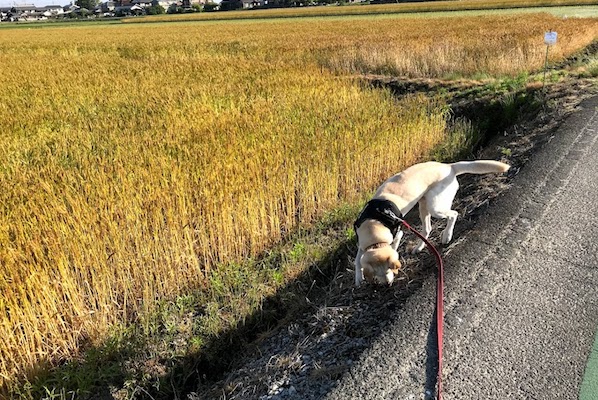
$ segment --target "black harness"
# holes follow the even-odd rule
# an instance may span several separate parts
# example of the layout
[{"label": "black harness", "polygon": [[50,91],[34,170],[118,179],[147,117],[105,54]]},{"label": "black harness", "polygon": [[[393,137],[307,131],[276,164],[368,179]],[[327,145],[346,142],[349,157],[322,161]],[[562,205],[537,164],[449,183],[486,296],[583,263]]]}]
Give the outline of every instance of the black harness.
[{"label": "black harness", "polygon": [[354,224],[354,228],[357,235],[357,230],[365,220],[372,219],[380,222],[391,231],[393,237],[395,237],[402,222],[402,214],[396,205],[392,201],[381,199],[373,199],[368,202],[360,213]]}]

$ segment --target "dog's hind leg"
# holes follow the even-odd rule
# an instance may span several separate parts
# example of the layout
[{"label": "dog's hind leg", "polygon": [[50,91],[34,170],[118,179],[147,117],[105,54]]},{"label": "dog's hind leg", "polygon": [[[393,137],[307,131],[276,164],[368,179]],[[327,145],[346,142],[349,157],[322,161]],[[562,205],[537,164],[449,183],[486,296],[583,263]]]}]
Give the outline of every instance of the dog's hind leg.
[{"label": "dog's hind leg", "polygon": [[443,188],[441,192],[434,196],[428,197],[428,201],[427,205],[432,217],[442,219],[447,219],[447,224],[441,235],[441,244],[447,244],[452,240],[453,230],[458,216],[458,212],[451,209],[453,200],[457,192],[459,185],[456,179],[453,179],[448,185]]},{"label": "dog's hind leg", "polygon": [[441,238],[441,243],[445,244],[449,243],[452,239],[453,234],[453,230],[458,216],[458,212],[453,210],[448,210],[446,211],[437,211],[432,214],[436,218],[440,218],[447,219],[447,224],[446,228],[442,231]]},{"label": "dog's hind leg", "polygon": [[[428,209],[425,198],[422,198],[419,202],[419,211],[420,219],[422,223],[422,235],[426,238],[428,238],[430,233],[432,229],[431,220],[431,215]],[[412,250],[413,254],[420,252],[424,248],[425,244],[421,239],[419,245]]]}]

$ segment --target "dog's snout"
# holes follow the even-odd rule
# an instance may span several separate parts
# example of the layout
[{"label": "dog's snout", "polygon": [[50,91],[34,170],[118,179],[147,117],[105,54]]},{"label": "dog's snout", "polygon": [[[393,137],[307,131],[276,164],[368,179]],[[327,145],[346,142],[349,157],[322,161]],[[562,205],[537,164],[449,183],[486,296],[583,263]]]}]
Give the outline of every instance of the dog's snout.
[{"label": "dog's snout", "polygon": [[393,271],[389,269],[386,274],[386,282],[389,286],[390,285],[393,283],[395,275]]},{"label": "dog's snout", "polygon": [[376,275],[372,277],[373,279],[371,280],[374,284],[379,285],[392,285],[392,284],[394,280],[394,273],[390,270],[388,270],[385,275]]}]

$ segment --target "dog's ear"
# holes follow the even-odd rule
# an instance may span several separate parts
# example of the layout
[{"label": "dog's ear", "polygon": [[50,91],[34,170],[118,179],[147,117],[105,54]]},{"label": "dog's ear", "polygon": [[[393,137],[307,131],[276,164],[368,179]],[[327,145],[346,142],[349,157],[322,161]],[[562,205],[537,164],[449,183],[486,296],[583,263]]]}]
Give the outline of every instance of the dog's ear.
[{"label": "dog's ear", "polygon": [[399,271],[402,266],[401,262],[397,259],[393,260],[389,259],[389,268],[395,275],[398,274]]}]

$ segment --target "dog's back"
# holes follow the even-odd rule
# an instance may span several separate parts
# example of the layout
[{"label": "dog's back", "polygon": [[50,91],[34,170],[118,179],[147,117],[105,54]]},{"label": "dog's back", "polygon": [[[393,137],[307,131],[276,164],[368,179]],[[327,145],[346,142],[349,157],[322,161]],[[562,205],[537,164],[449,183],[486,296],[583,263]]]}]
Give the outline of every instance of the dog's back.
[{"label": "dog's back", "polygon": [[448,164],[433,161],[424,163],[416,164],[393,176],[383,183],[378,189],[373,198],[381,198],[390,200],[394,202],[404,215],[411,210],[423,195],[431,188],[438,184],[443,185],[447,185],[459,175],[468,173],[475,174],[498,173],[506,171],[511,167],[504,163],[492,160],[478,160],[474,161],[464,161]]}]

